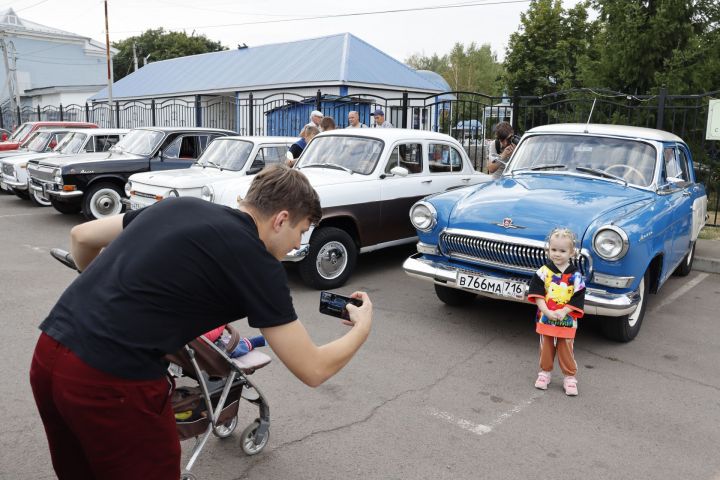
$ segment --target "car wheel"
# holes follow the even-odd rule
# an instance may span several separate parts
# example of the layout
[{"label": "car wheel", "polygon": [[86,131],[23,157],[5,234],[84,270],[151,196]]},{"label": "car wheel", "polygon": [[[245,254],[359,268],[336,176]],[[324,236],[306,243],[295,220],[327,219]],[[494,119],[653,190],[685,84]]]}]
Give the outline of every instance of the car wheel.
[{"label": "car wheel", "polygon": [[90,220],[112,216],[121,213],[123,209],[123,205],[122,201],[123,195],[119,187],[110,183],[100,183],[92,186],[84,196],[83,207],[83,214]]},{"label": "car wheel", "polygon": [[304,283],[316,289],[331,289],[344,285],[349,278],[355,267],[358,251],[353,239],[343,230],[333,227],[326,227],[315,230],[310,240],[308,256],[299,263],[299,272]]},{"label": "car wheel", "polygon": [[81,204],[74,202],[72,203],[59,201],[51,198],[50,201],[51,205],[59,212],[63,214],[78,214],[81,210]]},{"label": "car wheel", "polygon": [[29,194],[31,203],[36,206],[41,207],[47,207],[52,205],[49,199],[45,199],[41,194],[34,190],[31,190]]},{"label": "car wheel", "polygon": [[602,318],[602,330],[607,338],[620,342],[628,342],[632,340],[636,337],[640,330],[646,309],[650,280],[648,271],[646,272],[639,285],[640,300],[636,310],[631,314],[618,317]]},{"label": "car wheel", "polygon": [[444,303],[451,306],[464,306],[470,304],[476,299],[477,295],[473,293],[453,288],[442,286],[435,283],[435,292],[438,298]]},{"label": "car wheel", "polygon": [[690,249],[680,264],[673,273],[678,276],[687,276],[691,272],[693,263],[696,243],[693,242]]}]

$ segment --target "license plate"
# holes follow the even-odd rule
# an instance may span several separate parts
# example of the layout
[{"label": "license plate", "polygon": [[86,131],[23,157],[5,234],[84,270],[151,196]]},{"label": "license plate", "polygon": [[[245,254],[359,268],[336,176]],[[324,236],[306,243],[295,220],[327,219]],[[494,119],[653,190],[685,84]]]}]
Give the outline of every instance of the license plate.
[{"label": "license plate", "polygon": [[144,207],[142,204],[134,202],[130,202],[130,209],[132,210],[136,210],[140,209]]},{"label": "license plate", "polygon": [[519,299],[524,299],[526,284],[522,282],[508,280],[504,280],[487,277],[479,274],[472,274],[458,273],[457,281],[457,285],[463,288],[508,297]]}]

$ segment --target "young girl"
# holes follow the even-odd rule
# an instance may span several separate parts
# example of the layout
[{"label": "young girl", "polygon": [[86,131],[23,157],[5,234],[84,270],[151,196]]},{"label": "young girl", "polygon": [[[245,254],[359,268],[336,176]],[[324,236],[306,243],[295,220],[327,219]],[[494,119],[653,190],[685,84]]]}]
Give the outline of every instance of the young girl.
[{"label": "young girl", "polygon": [[536,273],[530,281],[528,300],[535,303],[538,307],[536,322],[536,332],[540,334],[540,371],[534,386],[545,391],[551,380],[551,374],[556,353],[561,370],[565,376],[563,384],[566,395],[574,396],[578,394],[576,375],[577,367],[574,357],[573,344],[577,326],[577,319],[583,316],[585,289],[583,278],[577,267],[570,263],[571,258],[577,258],[576,238],[573,232],[565,228],[555,228],[548,236],[546,249],[548,260]]}]

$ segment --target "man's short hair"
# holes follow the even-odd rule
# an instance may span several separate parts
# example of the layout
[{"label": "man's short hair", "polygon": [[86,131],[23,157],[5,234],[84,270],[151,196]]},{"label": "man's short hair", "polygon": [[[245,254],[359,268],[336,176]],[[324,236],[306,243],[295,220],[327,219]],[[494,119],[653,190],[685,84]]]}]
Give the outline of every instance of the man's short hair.
[{"label": "man's short hair", "polygon": [[324,132],[325,131],[334,130],[336,127],[336,125],[333,118],[329,116],[324,116],[321,121],[320,126]]},{"label": "man's short hair", "polygon": [[497,124],[494,129],[495,133],[497,139],[503,140],[507,139],[513,135],[514,131],[512,127],[509,122],[504,121]]},{"label": "man's short hair", "polygon": [[318,195],[305,175],[298,170],[291,169],[283,165],[273,165],[265,168],[255,176],[247,194],[241,204],[252,209],[265,219],[283,210],[289,211],[290,221],[294,225],[307,218],[313,224],[317,224],[322,216],[322,212]]}]

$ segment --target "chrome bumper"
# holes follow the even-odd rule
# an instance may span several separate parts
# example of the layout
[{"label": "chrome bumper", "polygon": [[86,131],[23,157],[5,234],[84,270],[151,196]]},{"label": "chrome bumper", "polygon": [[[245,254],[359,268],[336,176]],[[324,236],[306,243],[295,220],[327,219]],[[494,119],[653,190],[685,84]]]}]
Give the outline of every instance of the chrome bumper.
[{"label": "chrome bumper", "polygon": [[8,186],[9,186],[16,190],[26,190],[28,187],[26,182],[22,182],[6,179],[8,178],[3,178],[2,182]]},{"label": "chrome bumper", "polygon": [[[56,184],[40,182],[42,185],[46,185],[44,189],[43,186],[32,183],[29,184],[29,188],[37,192],[41,193],[45,196],[50,195],[55,197],[66,198],[71,198],[80,196],[84,195],[82,191],[71,191],[55,190],[48,187],[52,187],[53,189]],[[33,181],[38,182],[38,179]]]},{"label": "chrome bumper", "polygon": [[288,262],[297,262],[301,261],[308,255],[309,251],[309,245],[303,245],[298,249],[294,249],[289,252],[283,259],[283,261]]},{"label": "chrome bumper", "polygon": [[[403,264],[403,268],[408,275],[430,281],[440,285],[462,290],[493,298],[515,301],[521,301],[516,299],[462,288],[457,286],[457,275],[459,270],[451,266],[423,258],[421,254],[417,253],[408,258]],[[597,289],[588,288],[586,292],[584,310],[586,314],[616,317],[630,314],[634,312],[640,300],[639,290],[623,294],[617,294]],[[527,301],[527,284],[525,292],[523,303]],[[506,278],[496,277],[503,280]]]}]

